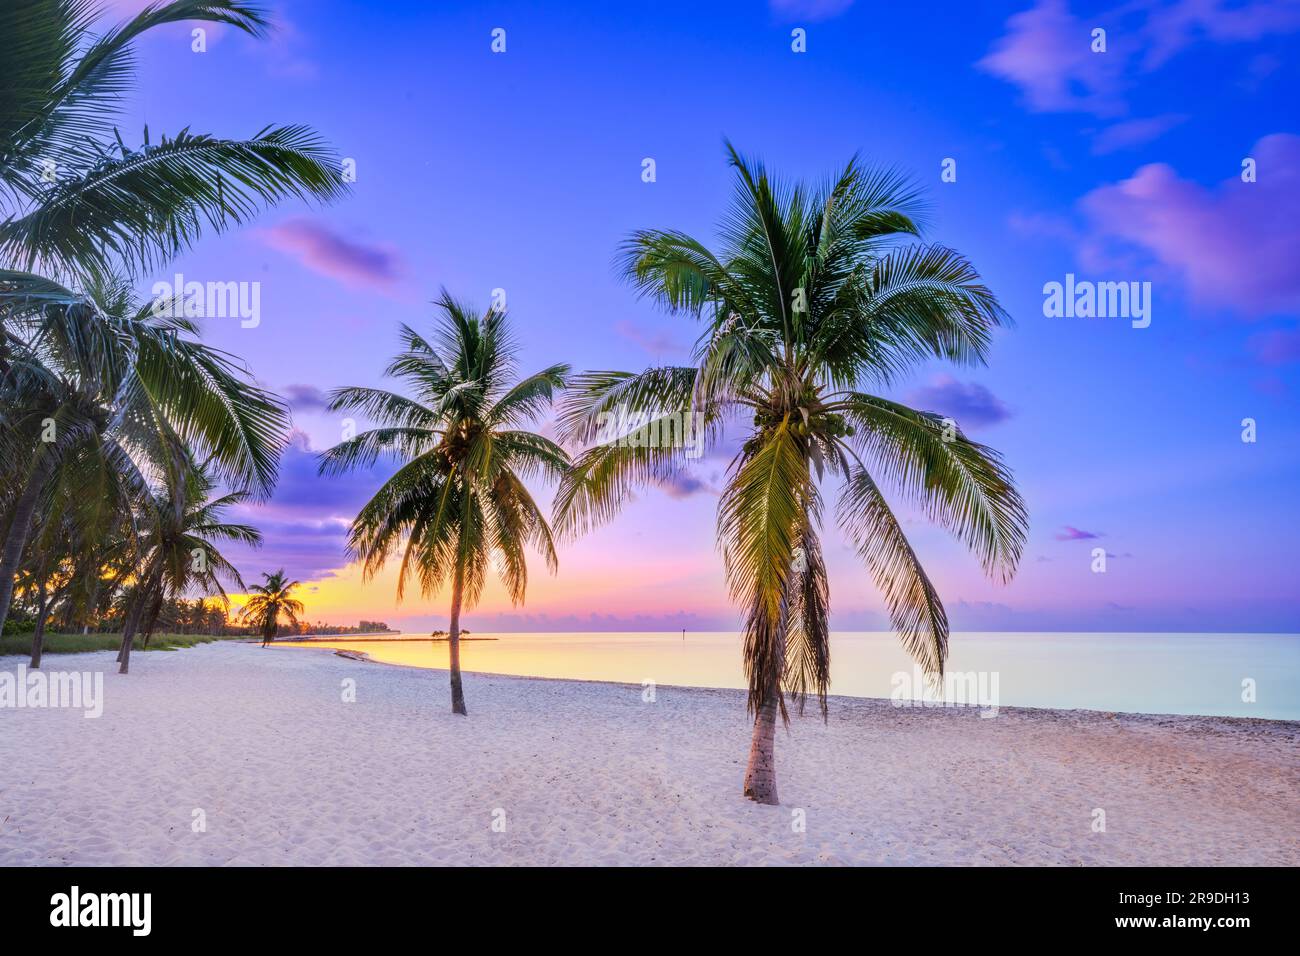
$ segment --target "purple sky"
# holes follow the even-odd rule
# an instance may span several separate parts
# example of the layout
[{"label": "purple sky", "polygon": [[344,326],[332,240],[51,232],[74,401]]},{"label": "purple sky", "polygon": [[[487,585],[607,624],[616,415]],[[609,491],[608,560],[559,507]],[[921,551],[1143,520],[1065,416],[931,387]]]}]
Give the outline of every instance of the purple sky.
[{"label": "purple sky", "polygon": [[[960,629],[1300,631],[1300,509],[1296,492],[1300,469],[1300,129],[1296,122],[1300,3],[1195,0],[981,5],[954,17],[846,0],[567,6],[544,12],[528,4],[276,2],[284,28],[267,43],[212,29],[206,54],[191,53],[188,27],[162,31],[141,47],[142,82],[124,128],[249,135],[268,123],[310,122],[357,164],[355,195],[331,209],[278,208],[248,229],[209,239],[174,267],[189,278],[262,282],[262,323],[253,330],[214,320],[208,338],[246,358],[259,379],[292,400],[296,429],[275,500],[246,514],[266,532],[266,547],[237,559],[249,574],[282,566],[309,583],[309,615],[344,622],[376,617],[414,628],[445,621],[445,596],[394,603],[390,579],[362,587],[342,557],[347,522],[383,474],[317,479],[312,453],[339,440],[344,422],[323,410],[323,394],[342,384],[378,384],[400,322],[424,325],[439,287],[485,305],[496,287],[507,289],[527,372],[559,360],[589,369],[685,361],[698,330],[636,300],[610,265],[618,242],[635,227],[675,227],[712,241],[731,188],[720,145],[725,135],[787,176],[820,179],[855,153],[910,170],[934,200],[930,237],[967,253],[1017,321],[997,338],[989,369],[924,368],[890,395],[956,418],[974,437],[1004,452],[1032,512],[1030,541],[1016,581],[995,587],[944,533],[909,514],[906,529]],[[644,493],[613,526],[563,550],[558,578],[534,562],[527,607],[517,609],[490,590],[471,628],[734,628],[712,527],[729,454],[711,454],[674,486]],[[1127,318],[1045,318],[1043,286],[1070,273],[1080,281],[1152,283],[1152,325],[1134,329]],[[856,558],[830,526],[825,537],[836,628],[882,628],[881,602]],[[491,53],[491,30],[507,30],[507,53]],[[656,159],[657,182],[641,182],[643,158]],[[807,53],[790,50],[794,28],[806,29]],[[956,158],[957,182],[941,182],[941,163]],[[1092,52],[1093,29],[1106,30],[1106,52]],[[1106,550],[1106,573],[1091,570],[1096,547]],[[1256,421],[1256,442],[1241,441],[1245,418]]]}]

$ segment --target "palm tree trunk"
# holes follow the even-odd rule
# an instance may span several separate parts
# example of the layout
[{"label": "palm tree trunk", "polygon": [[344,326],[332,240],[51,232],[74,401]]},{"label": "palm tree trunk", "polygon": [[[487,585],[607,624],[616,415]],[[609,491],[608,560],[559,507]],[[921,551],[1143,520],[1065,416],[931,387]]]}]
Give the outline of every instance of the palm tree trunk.
[{"label": "palm tree trunk", "polygon": [[129,670],[129,662],[133,639],[143,614],[146,597],[146,592],[143,588],[136,596],[124,621],[124,628],[123,639],[118,658],[120,665],[119,674],[127,674]]},{"label": "palm tree trunk", "polygon": [[120,645],[118,654],[116,658],[117,662],[121,662],[128,633],[133,635],[136,627],[137,609],[140,603],[140,597],[138,589],[130,598],[123,616],[123,641]]},{"label": "palm tree trunk", "polygon": [[43,459],[38,458],[18,499],[15,503],[11,521],[5,539],[3,550],[0,554],[0,632],[2,632],[10,607],[17,573],[30,532],[37,503],[44,484],[45,470]]},{"label": "palm tree trunk", "polygon": [[[98,609],[102,580],[97,570],[86,606],[86,616],[83,625],[83,635],[88,634],[91,622],[98,619]],[[115,579],[113,585],[114,589],[117,583]]]},{"label": "palm tree trunk", "polygon": [[41,582],[38,586],[38,609],[33,638],[30,667],[35,670],[40,667],[42,658],[44,633],[49,604],[48,603],[45,583]]},{"label": "palm tree trunk", "polygon": [[142,648],[148,648],[150,640],[154,631],[161,609],[163,599],[161,593],[154,600],[150,606],[144,620],[142,628],[143,637]]},{"label": "palm tree trunk", "polygon": [[460,666],[460,629],[459,622],[463,592],[463,579],[461,569],[458,564],[454,577],[452,603],[448,637],[450,681],[453,713],[468,716],[464,699]]},{"label": "palm tree trunk", "polygon": [[757,803],[773,805],[778,803],[775,766],[774,741],[779,708],[776,690],[772,687],[766,696],[755,718],[748,763],[744,781],[744,795]]}]

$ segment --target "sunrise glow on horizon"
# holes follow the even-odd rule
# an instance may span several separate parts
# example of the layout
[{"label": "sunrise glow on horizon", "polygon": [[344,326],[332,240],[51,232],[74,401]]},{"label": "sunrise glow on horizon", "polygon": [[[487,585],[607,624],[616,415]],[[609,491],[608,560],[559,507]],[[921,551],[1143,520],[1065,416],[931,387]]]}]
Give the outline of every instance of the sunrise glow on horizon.
[{"label": "sunrise glow on horizon", "polygon": [[[296,428],[273,500],[240,510],[267,538],[262,551],[231,552],[248,581],[283,566],[303,587],[308,620],[347,625],[365,617],[415,631],[446,625],[446,594],[396,601],[392,570],[365,584],[345,556],[347,524],[387,472],[318,479],[315,454],[340,440],[343,416],[324,410],[324,395],[342,384],[378,385],[400,321],[426,328],[441,285],[485,306],[495,288],[507,289],[525,369],[559,361],[595,370],[686,361],[699,329],[640,302],[609,265],[619,242],[637,227],[676,228],[712,240],[730,190],[723,136],[790,176],[818,182],[854,154],[910,172],[932,200],[928,237],[965,251],[1017,322],[997,337],[986,370],[935,363],[888,394],[963,420],[973,437],[1002,451],[1026,497],[1032,527],[1018,577],[1006,588],[988,583],[969,554],[917,515],[906,526],[959,630],[1300,631],[1293,570],[1300,561],[1297,271],[1300,219],[1293,168],[1300,152],[1290,101],[1297,23],[1278,20],[1235,29],[1226,10],[1143,55],[1149,24],[1131,13],[1099,73],[1084,59],[1034,57],[1062,31],[1087,24],[1088,12],[1045,1],[1018,15],[969,9],[959,20],[918,21],[908,10],[850,5],[719,4],[539,11],[513,4],[493,13],[511,24],[511,55],[493,59],[474,38],[492,27],[469,9],[284,3],[275,12],[286,27],[267,45],[218,28],[204,57],[151,35],[127,125],[171,130],[200,107],[213,132],[249,134],[245,114],[310,121],[357,163],[350,201],[321,211],[285,206],[246,230],[207,238],[162,274],[248,276],[262,281],[262,321],[256,329],[212,320],[204,335],[247,360],[256,377],[291,401]],[[514,608],[495,581],[465,621],[470,628],[513,630],[734,629],[739,615],[728,598],[714,532],[717,493],[734,447],[706,456],[687,482],[641,495],[611,526],[561,549],[558,577],[532,563],[526,605]],[[1067,278],[1151,282],[1151,323],[1044,315],[1044,285]],[[887,628],[882,603],[861,564],[826,521],[833,624],[839,630]],[[746,89],[717,120],[675,121],[700,89],[727,100],[742,78]],[[1184,115],[1187,82],[1220,76],[1220,93]],[[908,61],[911,35],[924,30],[929,55],[923,70]],[[809,53],[788,55],[790,29],[809,27]],[[446,80],[429,89],[418,64],[433,57]],[[429,126],[458,130],[454,149],[431,143]],[[1241,182],[1242,158],[1258,160],[1258,181]],[[1093,549],[1105,549],[1108,573],[1091,573]],[[907,97],[876,79],[908,76]],[[642,158],[655,158],[657,181],[641,181]],[[1243,419],[1257,422],[1257,441],[1242,442]],[[940,178],[947,158],[957,160],[955,182]],[[552,488],[533,488],[548,507]]]}]

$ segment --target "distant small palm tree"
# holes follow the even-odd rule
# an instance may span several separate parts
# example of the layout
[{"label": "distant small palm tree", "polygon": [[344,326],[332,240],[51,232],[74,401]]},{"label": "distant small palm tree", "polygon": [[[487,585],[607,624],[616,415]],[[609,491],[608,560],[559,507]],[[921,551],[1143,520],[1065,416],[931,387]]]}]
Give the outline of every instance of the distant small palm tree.
[{"label": "distant small palm tree", "polygon": [[492,556],[514,603],[523,602],[527,580],[525,544],[539,549],[553,574],[558,564],[549,525],[522,481],[537,474],[559,478],[568,466],[568,456],[556,443],[526,428],[564,386],[569,367],[560,363],[512,383],[514,351],[503,312],[493,308],[482,316],[444,291],[436,304],[442,315],[433,344],[406,325],[400,326],[404,350],[393,359],[385,373],[411,385],[415,398],[361,386],[333,391],[330,409],[356,408],[382,424],[322,453],[321,473],[336,474],[373,464],[381,454],[395,456],[403,464],[362,509],[352,524],[348,548],[364,562],[364,576],[370,578],[400,549],[399,601],[410,576],[417,576],[423,594],[430,595],[449,582],[452,590],[448,641],[453,713],[466,715],[459,660],[460,613],[477,603]]},{"label": "distant small palm tree", "polygon": [[[968,439],[955,422],[869,393],[930,359],[983,364],[1004,310],[967,260],[950,248],[917,242],[917,191],[893,172],[865,170],[855,159],[820,190],[779,184],[728,146],[737,188],[718,252],[680,231],[647,230],[635,233],[623,248],[626,277],[639,291],[668,309],[704,320],[703,332],[689,366],[652,368],[641,373],[593,372],[576,378],[560,422],[565,441],[596,444],[575,461],[557,493],[557,532],[572,534],[609,519],[637,485],[669,479],[698,457],[698,446],[659,440],[690,415],[704,424],[705,437],[715,441],[724,422],[742,427],[746,439],[732,463],[719,504],[717,525],[731,594],[744,611],[744,655],[754,727],[743,793],[758,802],[777,803],[773,731],[789,697],[801,704],[812,693],[825,713],[829,674],[829,590],[821,543],[822,484],[839,478],[839,525],[870,570],[904,645],[932,676],[943,674],[949,630],[944,607],[876,479],[963,540],[994,578],[1009,579],[1018,563],[1026,535],[1026,509],[997,453]],[[626,435],[601,437],[612,414],[635,423]]]},{"label": "distant small palm tree", "polygon": [[293,589],[300,586],[300,581],[286,581],[285,571],[281,569],[273,573],[262,573],[266,584],[250,586],[249,590],[252,596],[241,612],[241,619],[260,628],[263,638],[263,647],[267,646],[277,635],[281,616],[287,618],[288,622],[296,626],[298,622],[297,616],[304,612],[304,605],[290,595]]}]

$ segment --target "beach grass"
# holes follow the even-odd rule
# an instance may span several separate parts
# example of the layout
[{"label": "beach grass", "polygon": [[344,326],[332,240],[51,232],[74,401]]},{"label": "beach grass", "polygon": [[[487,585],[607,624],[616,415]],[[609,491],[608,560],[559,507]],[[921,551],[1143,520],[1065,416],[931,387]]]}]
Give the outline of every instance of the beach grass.
[{"label": "beach grass", "polygon": [[[117,650],[121,643],[121,635],[109,633],[71,634],[47,633],[44,638],[43,654],[79,653],[94,651]],[[222,640],[253,640],[247,635],[235,635],[219,636],[199,634],[157,634],[151,638],[148,647],[144,646],[142,638],[136,637],[133,641],[133,651],[171,651]],[[19,634],[0,637],[0,656],[12,655],[31,656],[32,634]]]}]

